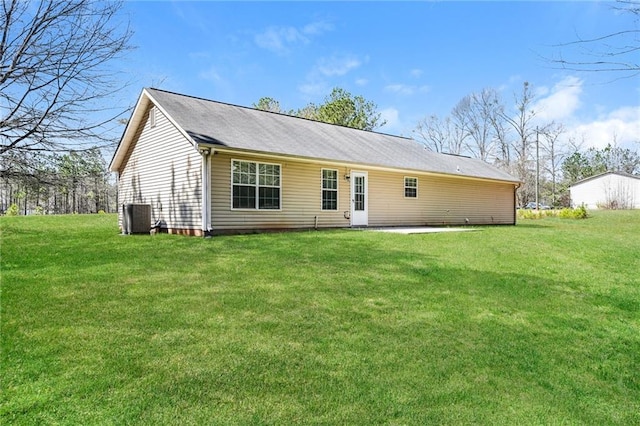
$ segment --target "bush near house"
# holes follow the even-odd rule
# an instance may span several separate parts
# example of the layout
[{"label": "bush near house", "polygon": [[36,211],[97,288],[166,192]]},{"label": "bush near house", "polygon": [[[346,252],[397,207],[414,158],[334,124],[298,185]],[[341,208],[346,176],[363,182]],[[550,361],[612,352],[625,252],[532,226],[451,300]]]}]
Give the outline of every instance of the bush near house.
[{"label": "bush near house", "polygon": [[2,283],[0,424],[621,424],[640,424],[640,238],[640,211],[594,212],[588,221],[520,219],[518,226],[476,227],[474,232],[403,235],[350,230],[280,233],[200,238],[169,235],[119,236],[114,215],[0,217]]},{"label": "bush near house", "polygon": [[589,216],[586,207],[583,205],[579,206],[574,209],[564,208],[558,211],[558,217],[565,219],[585,219]]},{"label": "bush near house", "polygon": [[517,211],[517,219],[538,219],[550,217],[557,217],[563,219],[585,219],[589,217],[588,211],[584,205],[574,208],[576,209],[568,208],[563,208],[559,210],[539,210],[521,209]]}]

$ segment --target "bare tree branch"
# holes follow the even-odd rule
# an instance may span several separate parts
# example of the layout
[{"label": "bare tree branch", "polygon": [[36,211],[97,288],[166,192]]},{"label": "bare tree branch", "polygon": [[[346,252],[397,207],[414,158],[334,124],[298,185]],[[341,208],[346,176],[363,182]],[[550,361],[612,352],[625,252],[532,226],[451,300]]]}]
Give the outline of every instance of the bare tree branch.
[{"label": "bare tree branch", "polygon": [[[566,57],[560,52],[554,57],[546,59],[557,66],[552,68],[579,72],[600,73],[604,72],[621,73],[633,78],[640,74],[639,51],[640,53],[640,31],[637,27],[637,20],[634,21],[634,27],[595,37],[583,38],[577,35],[576,40],[551,46],[557,49],[570,48],[570,56]],[[640,15],[640,0],[619,0],[613,8],[623,14]]]},{"label": "bare tree branch", "polygon": [[106,143],[106,127],[125,112],[106,105],[103,101],[117,91],[117,74],[110,66],[111,61],[131,49],[129,41],[132,34],[128,26],[118,22],[119,2],[103,2],[96,0],[77,0],[66,2],[43,0],[37,3],[18,0],[2,0],[2,32],[0,38],[0,154],[15,150],[60,150],[93,146]]}]

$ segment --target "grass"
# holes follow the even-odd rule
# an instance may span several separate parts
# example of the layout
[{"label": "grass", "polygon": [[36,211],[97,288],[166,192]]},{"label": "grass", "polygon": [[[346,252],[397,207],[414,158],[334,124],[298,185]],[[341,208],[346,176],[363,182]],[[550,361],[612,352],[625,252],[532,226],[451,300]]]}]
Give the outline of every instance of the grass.
[{"label": "grass", "polygon": [[640,212],[596,212],[589,219],[578,221],[557,219],[521,220],[516,227],[479,227],[477,232],[406,235],[345,230],[215,237],[208,239],[164,235],[148,236],[118,236],[113,215],[2,218],[1,366],[2,370],[1,424],[625,424],[640,423]]}]

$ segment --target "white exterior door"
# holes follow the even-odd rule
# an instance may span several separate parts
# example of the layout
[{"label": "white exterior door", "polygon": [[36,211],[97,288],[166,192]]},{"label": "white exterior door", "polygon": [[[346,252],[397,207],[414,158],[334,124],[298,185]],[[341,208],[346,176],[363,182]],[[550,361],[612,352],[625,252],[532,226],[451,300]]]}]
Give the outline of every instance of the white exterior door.
[{"label": "white exterior door", "polygon": [[368,184],[367,172],[351,172],[351,226],[368,226],[368,194],[367,190]]}]

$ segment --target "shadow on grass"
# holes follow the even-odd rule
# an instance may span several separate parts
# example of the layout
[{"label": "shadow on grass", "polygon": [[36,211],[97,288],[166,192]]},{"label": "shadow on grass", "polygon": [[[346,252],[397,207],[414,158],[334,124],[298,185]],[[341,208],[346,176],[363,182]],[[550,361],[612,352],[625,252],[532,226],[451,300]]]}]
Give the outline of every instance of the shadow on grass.
[{"label": "shadow on grass", "polygon": [[549,223],[545,223],[543,219],[536,219],[534,220],[518,220],[517,224],[515,226],[519,228],[543,228],[549,227],[553,226]]},{"label": "shadow on grass", "polygon": [[[122,422],[188,423],[194,419],[265,423],[293,423],[302,419],[311,422],[367,424],[378,423],[499,423],[510,417],[514,423],[637,423],[640,380],[635,372],[640,360],[637,290],[619,293],[593,289],[583,283],[550,279],[543,269],[536,275],[453,267],[437,251],[442,245],[434,239],[339,232],[218,237],[209,240],[171,236],[125,238],[88,234],[81,238],[53,239],[40,249],[36,238],[8,250],[8,259],[16,266],[3,276],[3,368],[6,372],[2,418],[25,423],[45,418],[52,422],[86,423],[117,414]],[[25,251],[39,254],[35,261],[21,256]]]}]

